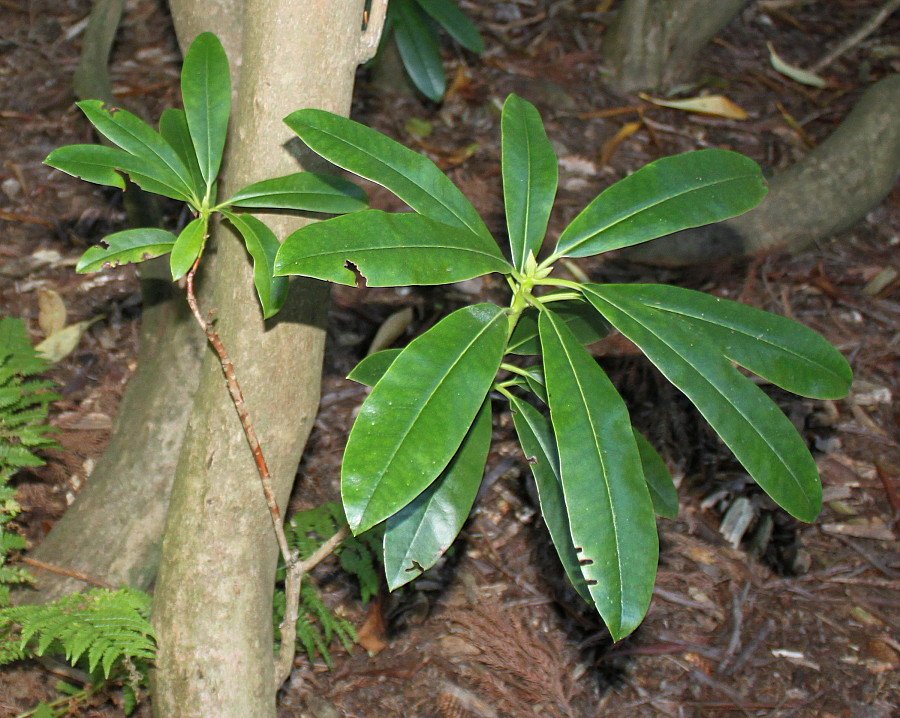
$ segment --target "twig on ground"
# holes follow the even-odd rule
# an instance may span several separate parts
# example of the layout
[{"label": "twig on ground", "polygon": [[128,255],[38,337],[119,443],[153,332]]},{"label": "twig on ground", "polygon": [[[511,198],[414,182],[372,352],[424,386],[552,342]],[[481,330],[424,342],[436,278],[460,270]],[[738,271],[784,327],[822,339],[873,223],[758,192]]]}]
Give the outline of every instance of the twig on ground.
[{"label": "twig on ground", "polygon": [[28,557],[20,557],[19,560],[23,563],[54,573],[67,576],[92,585],[115,591],[117,587],[101,580],[73,570],[62,568]]},{"label": "twig on ground", "polygon": [[818,73],[861,42],[867,37],[873,33],[887,20],[890,15],[900,7],[900,0],[888,0],[865,22],[838,44],[828,53],[809,69],[814,73]]}]

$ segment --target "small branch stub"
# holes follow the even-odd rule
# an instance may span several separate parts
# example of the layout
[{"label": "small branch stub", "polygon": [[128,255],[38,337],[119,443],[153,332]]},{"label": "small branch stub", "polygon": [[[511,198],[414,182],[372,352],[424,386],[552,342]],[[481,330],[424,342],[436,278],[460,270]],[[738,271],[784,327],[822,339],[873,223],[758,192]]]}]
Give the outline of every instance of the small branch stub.
[{"label": "small branch stub", "polygon": [[361,36],[359,46],[358,63],[362,64],[372,59],[377,52],[385,22],[388,0],[372,0],[365,28]]}]

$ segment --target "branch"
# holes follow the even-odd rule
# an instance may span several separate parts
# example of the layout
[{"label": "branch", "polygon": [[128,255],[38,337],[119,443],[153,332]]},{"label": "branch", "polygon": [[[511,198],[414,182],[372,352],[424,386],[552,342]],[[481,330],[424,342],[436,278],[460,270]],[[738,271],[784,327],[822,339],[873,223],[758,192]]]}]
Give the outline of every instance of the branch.
[{"label": "branch", "polygon": [[363,64],[374,57],[378,49],[386,16],[388,0],[372,0],[365,29],[360,39],[358,59],[358,64]]},{"label": "branch", "polygon": [[889,0],[867,20],[810,68],[813,73],[818,73],[861,42],[883,24],[893,12],[900,8],[900,0]]},{"label": "branch", "polygon": [[304,575],[314,569],[321,561],[330,556],[349,534],[349,526],[343,526],[307,559],[297,562],[295,556],[293,562],[288,564],[285,582],[286,605],[284,617],[280,625],[280,647],[275,666],[275,689],[278,690],[290,674],[296,652],[296,626],[299,616],[300,589]]},{"label": "branch", "polygon": [[192,313],[218,356],[232,400],[239,417],[247,442],[250,447],[256,465],[282,557],[290,569],[296,559],[291,554],[283,528],[280,511],[274,496],[271,477],[261,446],[246,408],[242,392],[235,373],[233,364],[218,334],[210,322],[205,319],[200,312],[194,291],[194,276],[200,260],[199,255],[186,276],[187,292],[187,300]]}]

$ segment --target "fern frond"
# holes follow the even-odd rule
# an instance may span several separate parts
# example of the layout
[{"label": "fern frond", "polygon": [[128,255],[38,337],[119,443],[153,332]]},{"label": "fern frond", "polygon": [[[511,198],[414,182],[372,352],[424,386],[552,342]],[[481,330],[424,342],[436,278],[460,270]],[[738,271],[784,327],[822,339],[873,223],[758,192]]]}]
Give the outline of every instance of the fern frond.
[{"label": "fern frond", "polygon": [[19,645],[22,650],[26,649],[35,655],[43,655],[46,651],[60,652],[73,664],[83,656],[87,658],[89,672],[99,666],[107,680],[115,663],[123,658],[152,660],[155,656],[155,637],[149,621],[150,597],[134,589],[125,588],[118,591],[95,589],[85,593],[70,595],[48,604],[33,606],[19,606],[0,609],[0,629],[16,624]]}]

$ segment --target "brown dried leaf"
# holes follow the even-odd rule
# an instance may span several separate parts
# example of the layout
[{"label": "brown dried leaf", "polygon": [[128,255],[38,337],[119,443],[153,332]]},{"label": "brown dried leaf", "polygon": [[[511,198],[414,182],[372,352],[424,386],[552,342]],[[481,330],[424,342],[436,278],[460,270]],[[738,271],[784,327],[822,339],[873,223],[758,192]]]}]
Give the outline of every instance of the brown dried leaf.
[{"label": "brown dried leaf", "polygon": [[675,100],[666,100],[649,96],[641,92],[640,97],[645,100],[659,106],[703,114],[738,120],[745,120],[749,117],[743,109],[724,95],[714,95],[700,96]]},{"label": "brown dried leaf", "polygon": [[38,323],[45,336],[48,337],[60,331],[65,327],[67,310],[64,301],[56,291],[46,288],[38,288],[38,304],[39,310]]}]

